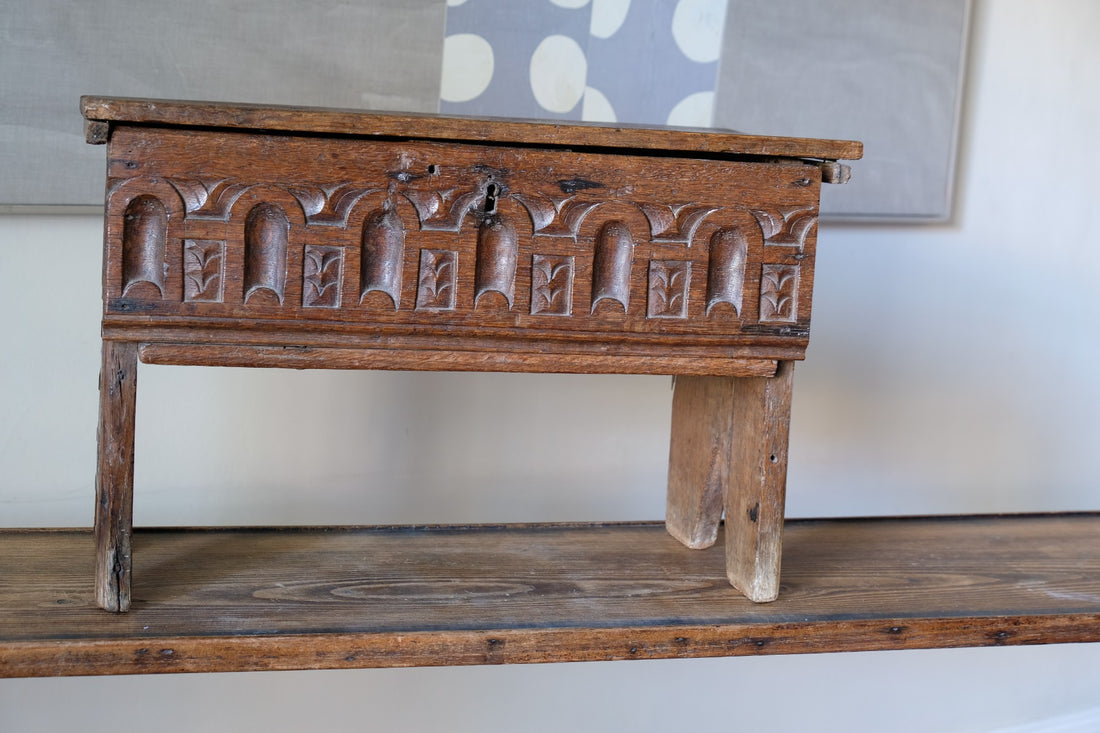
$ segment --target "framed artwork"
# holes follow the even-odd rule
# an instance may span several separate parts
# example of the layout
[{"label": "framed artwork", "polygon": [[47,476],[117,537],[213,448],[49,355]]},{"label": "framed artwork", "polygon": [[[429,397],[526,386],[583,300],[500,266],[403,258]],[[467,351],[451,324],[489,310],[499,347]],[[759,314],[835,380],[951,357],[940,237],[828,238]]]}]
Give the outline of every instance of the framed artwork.
[{"label": "framed artwork", "polygon": [[367,4],[324,0],[242,0],[238,2],[145,0],[139,7],[123,0],[0,0],[0,67],[5,69],[0,117],[0,169],[20,173],[0,177],[0,206],[102,206],[102,161],[84,144],[76,102],[81,94],[188,99],[696,127],[712,126],[759,134],[862,140],[866,150],[848,186],[823,191],[822,217],[855,221],[934,222],[950,219],[970,0],[836,0],[827,4],[808,0],[491,0],[375,0]]}]

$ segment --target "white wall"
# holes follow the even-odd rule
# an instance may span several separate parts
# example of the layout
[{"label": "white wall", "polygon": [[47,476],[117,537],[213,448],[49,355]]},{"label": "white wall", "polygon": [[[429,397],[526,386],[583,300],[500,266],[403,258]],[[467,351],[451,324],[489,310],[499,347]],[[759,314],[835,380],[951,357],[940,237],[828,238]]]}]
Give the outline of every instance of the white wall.
[{"label": "white wall", "polygon": [[[958,214],[954,225],[932,227],[825,227],[820,231],[813,344],[796,380],[789,478],[789,515],[804,516],[1098,509],[1100,505],[1099,305],[1092,286],[1100,275],[1100,242],[1091,225],[1100,209],[1095,138],[1100,122],[1100,3],[1001,0],[977,4],[961,149]],[[253,371],[141,367],[135,520],[140,524],[353,523],[635,519],[662,516],[670,392],[663,378]],[[1100,645],[759,658],[467,668],[0,681],[0,731],[117,729],[119,718],[102,716],[103,701],[129,725],[165,731],[320,730],[324,727],[389,730],[684,730],[690,726],[776,730],[992,730],[1082,712],[1093,726],[1100,694]],[[87,526],[92,522],[101,224],[92,216],[0,216],[0,305],[5,356],[0,363],[0,524],[4,526]]]}]

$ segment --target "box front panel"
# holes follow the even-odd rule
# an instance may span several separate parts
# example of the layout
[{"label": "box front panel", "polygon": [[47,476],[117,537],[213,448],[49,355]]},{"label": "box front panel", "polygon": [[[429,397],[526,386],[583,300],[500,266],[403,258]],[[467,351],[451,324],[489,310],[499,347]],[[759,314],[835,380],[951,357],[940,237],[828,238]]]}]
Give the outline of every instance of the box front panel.
[{"label": "box front panel", "polygon": [[144,341],[453,349],[747,358],[801,358],[808,338],[820,176],[816,166],[798,161],[743,162],[496,146],[119,126],[112,130],[108,160],[104,332]]}]

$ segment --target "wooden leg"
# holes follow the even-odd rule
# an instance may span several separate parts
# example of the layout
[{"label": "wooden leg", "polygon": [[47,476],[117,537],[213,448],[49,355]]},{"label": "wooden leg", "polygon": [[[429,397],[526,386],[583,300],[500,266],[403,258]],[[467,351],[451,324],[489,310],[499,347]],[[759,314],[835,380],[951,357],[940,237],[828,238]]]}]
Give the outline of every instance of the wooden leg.
[{"label": "wooden leg", "polygon": [[784,513],[793,362],[780,362],[774,378],[739,378],[734,396],[732,462],[731,477],[726,490],[725,546],[727,575],[732,585],[756,602],[772,601],[778,597]]},{"label": "wooden leg", "polygon": [[731,377],[696,377],[680,376],[675,378],[672,407],[672,418],[666,514],[666,528],[671,535],[690,548],[699,549],[713,545],[717,538],[730,471],[730,447],[732,438],[734,393],[737,380]]},{"label": "wooden leg", "polygon": [[95,517],[96,569],[96,598],[99,606],[109,611],[124,612],[130,607],[132,507],[137,360],[137,344],[131,342],[103,341],[100,381],[100,403],[96,484],[97,499]]},{"label": "wooden leg", "polygon": [[756,603],[774,600],[778,594],[784,510],[787,454],[793,362],[780,362],[774,378],[677,377],[674,389],[666,527],[671,535],[691,548],[706,548],[716,542],[718,526],[724,509],[727,574],[731,584]]}]

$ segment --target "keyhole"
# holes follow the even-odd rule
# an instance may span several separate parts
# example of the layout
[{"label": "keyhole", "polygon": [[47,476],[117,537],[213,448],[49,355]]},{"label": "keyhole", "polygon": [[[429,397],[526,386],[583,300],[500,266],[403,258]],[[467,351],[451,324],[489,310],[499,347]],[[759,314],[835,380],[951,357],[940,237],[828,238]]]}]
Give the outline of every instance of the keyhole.
[{"label": "keyhole", "polygon": [[495,213],[496,211],[498,188],[496,184],[489,184],[486,189],[485,208],[485,212],[491,214]]}]

